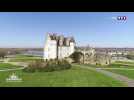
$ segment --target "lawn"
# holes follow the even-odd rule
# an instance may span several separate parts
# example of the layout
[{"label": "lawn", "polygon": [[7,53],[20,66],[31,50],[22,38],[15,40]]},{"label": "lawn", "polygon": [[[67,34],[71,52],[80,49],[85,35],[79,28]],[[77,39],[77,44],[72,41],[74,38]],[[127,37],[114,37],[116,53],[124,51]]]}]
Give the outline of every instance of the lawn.
[{"label": "lawn", "polygon": [[[40,72],[30,73],[24,72],[21,70],[17,71],[0,72],[0,86],[3,87],[35,87],[35,86],[42,87],[116,87],[127,86],[125,85],[119,81],[112,78],[104,75],[95,71],[93,71],[85,69],[78,67],[74,66],[70,69],[61,71],[47,72]],[[6,82],[6,78],[7,78],[14,72],[21,78],[22,78],[22,82]]]},{"label": "lawn", "polygon": [[132,62],[124,61],[117,61],[114,63],[121,64],[134,64],[134,62],[130,61]]},{"label": "lawn", "polygon": [[[129,78],[130,78],[134,79],[134,70],[129,70],[125,69],[127,70],[123,69],[106,69],[106,70],[116,73],[126,76]],[[125,68],[134,69],[134,62],[127,62],[117,61],[119,62],[114,62],[116,63],[109,65],[112,67],[120,68]],[[124,66],[125,67],[123,67],[123,66]]]},{"label": "lawn", "polygon": [[39,56],[29,55],[24,55],[18,54],[14,57],[19,58],[28,58],[26,57],[31,58],[41,58]]},{"label": "lawn", "polygon": [[111,69],[106,69],[109,71],[123,75],[128,77],[129,78],[134,79],[134,70],[123,70],[117,69],[119,70]]},{"label": "lawn", "polygon": [[43,59],[41,57],[28,55],[16,55],[16,56],[8,61],[13,62],[27,62],[32,61],[38,59]]},{"label": "lawn", "polygon": [[117,61],[109,65],[97,65],[85,64],[85,66],[87,66],[97,68],[124,68],[122,69],[105,69],[105,70],[113,72],[119,74],[126,76],[129,78],[134,79],[134,70],[126,70],[129,69],[134,69],[134,62],[121,61]]},{"label": "lawn", "polygon": [[[110,65],[92,65],[92,64],[84,64],[86,66],[94,67],[94,68],[134,68],[134,62],[124,62],[124,61],[116,61],[116,62],[112,63]],[[83,64],[82,65],[83,65]]]},{"label": "lawn", "polygon": [[21,66],[17,66],[7,63],[0,63],[0,70],[6,69],[10,69],[19,68]]}]

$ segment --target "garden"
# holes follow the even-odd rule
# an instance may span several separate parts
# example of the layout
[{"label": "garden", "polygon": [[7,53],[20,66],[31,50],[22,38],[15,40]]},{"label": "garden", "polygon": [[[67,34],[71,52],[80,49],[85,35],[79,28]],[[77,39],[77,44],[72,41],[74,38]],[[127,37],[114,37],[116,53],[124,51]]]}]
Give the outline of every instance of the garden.
[{"label": "garden", "polygon": [[[0,72],[0,86],[3,87],[99,87],[116,87],[120,86],[122,87],[126,86],[126,85],[119,81],[107,76],[102,74],[95,71],[84,69],[73,65],[70,69],[66,70],[59,70],[51,72],[40,72],[38,71],[30,73],[25,71],[21,70],[12,71]],[[13,73],[14,73],[19,76],[18,77],[22,79],[22,82],[6,82],[6,78],[7,78]]]}]

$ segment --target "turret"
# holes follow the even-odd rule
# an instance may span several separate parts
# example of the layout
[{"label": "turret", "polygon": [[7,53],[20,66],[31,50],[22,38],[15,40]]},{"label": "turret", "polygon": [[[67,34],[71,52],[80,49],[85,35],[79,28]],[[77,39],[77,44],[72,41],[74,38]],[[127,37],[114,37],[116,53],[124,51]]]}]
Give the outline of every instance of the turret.
[{"label": "turret", "polygon": [[59,46],[62,46],[63,45],[64,37],[62,34],[60,37],[59,35]]}]

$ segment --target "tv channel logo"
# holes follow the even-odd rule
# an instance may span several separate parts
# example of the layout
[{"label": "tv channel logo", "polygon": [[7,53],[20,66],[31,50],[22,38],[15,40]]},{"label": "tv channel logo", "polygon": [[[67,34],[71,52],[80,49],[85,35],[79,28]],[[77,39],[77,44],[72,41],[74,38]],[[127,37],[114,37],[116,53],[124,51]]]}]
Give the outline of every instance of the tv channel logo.
[{"label": "tv channel logo", "polygon": [[127,17],[125,16],[117,16],[117,20],[124,21],[128,20],[127,19]]}]

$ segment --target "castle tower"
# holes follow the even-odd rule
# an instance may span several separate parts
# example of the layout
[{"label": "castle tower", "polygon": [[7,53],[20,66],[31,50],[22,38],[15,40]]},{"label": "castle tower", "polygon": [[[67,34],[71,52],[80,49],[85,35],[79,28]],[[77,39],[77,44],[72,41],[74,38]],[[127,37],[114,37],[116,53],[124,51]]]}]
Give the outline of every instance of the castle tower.
[{"label": "castle tower", "polygon": [[71,37],[64,37],[63,35],[57,36],[59,35],[47,33],[46,36],[45,42],[44,53],[44,59],[57,59],[55,58],[60,59],[62,59],[71,55],[74,51],[75,42],[73,37],[69,38]]}]

